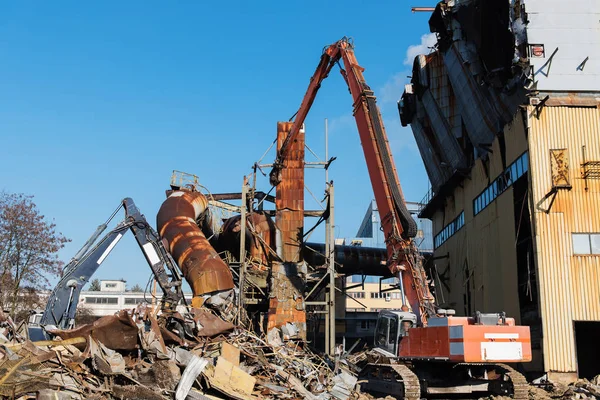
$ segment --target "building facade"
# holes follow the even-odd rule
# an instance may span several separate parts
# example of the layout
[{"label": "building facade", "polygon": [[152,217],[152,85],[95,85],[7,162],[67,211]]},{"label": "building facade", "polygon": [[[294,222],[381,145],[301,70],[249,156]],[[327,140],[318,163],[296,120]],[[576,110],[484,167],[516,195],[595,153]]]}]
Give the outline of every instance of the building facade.
[{"label": "building facade", "polygon": [[600,374],[600,348],[593,339],[600,335],[600,33],[600,3],[585,1],[568,2],[529,0],[440,2],[428,23],[438,39],[435,51],[416,57],[411,80],[399,104],[402,122],[411,126],[432,185],[432,190],[420,215],[433,221],[433,242],[438,299],[443,298],[443,305],[465,315],[471,315],[476,311],[505,313],[531,328],[534,361],[522,367],[560,381]]},{"label": "building facade", "polygon": [[[162,296],[159,291],[154,298],[153,293],[145,292],[136,292],[126,291],[126,282],[123,280],[100,280],[100,291],[81,291],[79,300],[78,309],[85,309],[90,316],[95,317],[100,317],[108,315],[112,315],[124,309],[133,309],[138,305],[144,303],[151,305],[158,305]],[[190,304],[192,297],[192,293],[185,293],[184,296]]]}]

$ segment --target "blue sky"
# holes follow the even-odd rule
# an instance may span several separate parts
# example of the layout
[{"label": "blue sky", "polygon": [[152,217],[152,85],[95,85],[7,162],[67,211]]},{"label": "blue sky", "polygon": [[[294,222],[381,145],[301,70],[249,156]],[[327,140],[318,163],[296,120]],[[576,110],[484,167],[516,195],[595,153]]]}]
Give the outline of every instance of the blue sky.
[{"label": "blue sky", "polygon": [[[214,2],[192,1],[17,2],[0,4],[0,136],[0,190],[33,194],[40,211],[56,222],[60,231],[73,240],[59,255],[67,262],[93,231],[108,217],[123,197],[132,197],[153,226],[173,169],[194,173],[211,192],[239,191],[243,178],[276,136],[276,121],[289,119],[297,109],[324,47],[346,35],[354,38],[357,58],[368,82],[377,94],[406,199],[418,202],[429,188],[427,178],[410,129],[400,127],[396,103],[402,92],[414,55],[427,51],[428,13],[411,13],[409,2],[399,1],[312,1]],[[324,118],[329,118],[330,155],[338,157],[329,171],[336,188],[336,237],[353,237],[373,194],[352,114],[352,100],[336,69],[325,82],[306,122],[308,144],[317,154],[324,155]],[[144,285],[150,273],[131,235],[116,248],[94,277],[103,279],[125,278],[130,286],[137,283]],[[323,197],[323,171],[309,170],[308,185],[318,198]],[[261,178],[258,187],[268,192],[268,179]],[[316,206],[307,193],[307,209]],[[417,5],[435,5],[429,0]],[[272,162],[272,152],[263,161]],[[317,231],[315,239],[324,237]]]}]

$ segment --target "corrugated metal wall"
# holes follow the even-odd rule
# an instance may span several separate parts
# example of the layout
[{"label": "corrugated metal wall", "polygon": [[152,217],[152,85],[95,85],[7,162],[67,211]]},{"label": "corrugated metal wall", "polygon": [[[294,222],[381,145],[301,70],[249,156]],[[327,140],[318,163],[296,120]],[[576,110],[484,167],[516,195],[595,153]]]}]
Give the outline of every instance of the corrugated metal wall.
[{"label": "corrugated metal wall", "polygon": [[[535,112],[532,107],[528,110],[530,129],[529,139],[530,174],[532,193],[530,204],[534,222],[537,266],[540,291],[540,302],[543,330],[544,367],[546,371],[567,372],[577,372],[577,367],[573,320],[600,320],[600,256],[573,256],[571,232],[600,232],[600,180],[587,180],[588,190],[585,190],[585,181],[581,178],[582,146],[586,146],[586,159],[600,161],[600,112],[598,108],[571,107],[544,107],[539,118],[534,117]],[[541,201],[552,190],[550,149],[564,149],[568,150],[571,190],[559,190],[549,212],[550,200]]]},{"label": "corrugated metal wall", "polygon": [[[443,257],[435,261],[438,272],[447,283],[439,285],[446,304],[462,315],[468,310],[474,311],[493,312],[506,311],[509,316],[520,320],[517,284],[513,195],[513,188],[510,187],[485,209],[475,217],[473,211],[473,199],[494,179],[504,170],[499,143],[495,139],[488,161],[477,160],[468,179],[454,189],[453,195],[446,198],[446,204],[443,211],[437,211],[433,217],[433,225],[434,235],[439,232],[463,210],[466,224],[435,251],[435,256]],[[526,150],[527,142],[523,120],[519,112],[511,125],[505,128],[506,146],[506,161],[509,165]],[[464,296],[469,289],[470,295]]]}]

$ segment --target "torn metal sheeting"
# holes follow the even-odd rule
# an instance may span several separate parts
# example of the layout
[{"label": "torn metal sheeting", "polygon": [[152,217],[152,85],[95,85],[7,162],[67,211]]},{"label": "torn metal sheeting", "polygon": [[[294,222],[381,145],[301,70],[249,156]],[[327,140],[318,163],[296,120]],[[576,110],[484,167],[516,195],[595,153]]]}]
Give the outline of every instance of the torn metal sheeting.
[{"label": "torn metal sheeting", "polygon": [[107,347],[114,350],[134,350],[139,347],[138,327],[126,310],[122,310],[117,315],[106,316],[96,320],[93,324],[89,324],[70,330],[53,330],[49,332],[55,336],[59,336],[64,339],[68,339],[78,337],[86,337],[90,336],[104,344]]}]

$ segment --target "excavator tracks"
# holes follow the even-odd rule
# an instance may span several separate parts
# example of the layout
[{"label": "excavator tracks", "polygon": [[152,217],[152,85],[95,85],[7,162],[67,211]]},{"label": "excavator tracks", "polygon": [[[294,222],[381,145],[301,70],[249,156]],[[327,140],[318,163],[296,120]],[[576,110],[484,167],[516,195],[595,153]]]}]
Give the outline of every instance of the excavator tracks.
[{"label": "excavator tracks", "polygon": [[[391,395],[397,398],[407,400],[417,400],[426,397],[444,395],[439,391],[430,393],[427,387],[430,377],[422,376],[425,390],[421,386],[421,380],[409,366],[388,361],[383,363],[371,362],[363,369],[360,380],[361,390],[368,392],[374,392]],[[484,389],[477,396],[508,396],[516,400],[529,400],[529,386],[524,376],[506,364],[483,364],[459,363],[449,369],[457,368],[484,367],[492,377],[484,379],[489,383],[487,394]],[[447,393],[455,396],[462,392],[453,391],[452,386],[448,386]],[[466,391],[462,393],[472,398],[477,392]],[[459,388],[470,384],[466,381],[461,384],[457,382]],[[439,377],[442,371],[438,370],[434,373]],[[449,370],[447,376],[449,380],[452,375]],[[430,387],[444,388],[438,385]],[[477,382],[471,381],[475,386],[477,386]],[[480,377],[479,384],[483,383]]]},{"label": "excavator tracks", "polygon": [[[512,394],[510,394],[510,398],[517,400],[529,400],[529,384],[523,375],[508,365],[500,363],[496,364],[463,363],[455,365],[462,367],[472,367],[479,366],[486,367],[489,369],[495,369],[495,372],[509,378],[512,389]],[[509,394],[501,390],[495,393],[489,393],[492,395],[496,395],[508,396]],[[489,382],[493,383],[494,379]]]},{"label": "excavator tracks", "polygon": [[502,370],[503,373],[510,378],[513,388],[513,393],[512,398],[518,400],[528,400],[529,396],[529,386],[527,381],[524,376],[509,366],[504,364],[496,364],[497,368]]},{"label": "excavator tracks", "polygon": [[368,392],[374,391],[375,392],[389,394],[397,398],[401,398],[405,400],[419,400],[421,397],[421,386],[418,378],[410,368],[402,364],[383,364],[378,363],[367,365],[363,371],[365,375],[361,382],[361,389],[365,390]]},{"label": "excavator tracks", "polygon": [[421,398],[421,390],[420,383],[418,378],[406,365],[398,364],[390,364],[389,366],[402,378],[402,382],[404,386],[404,400],[417,400]]}]

